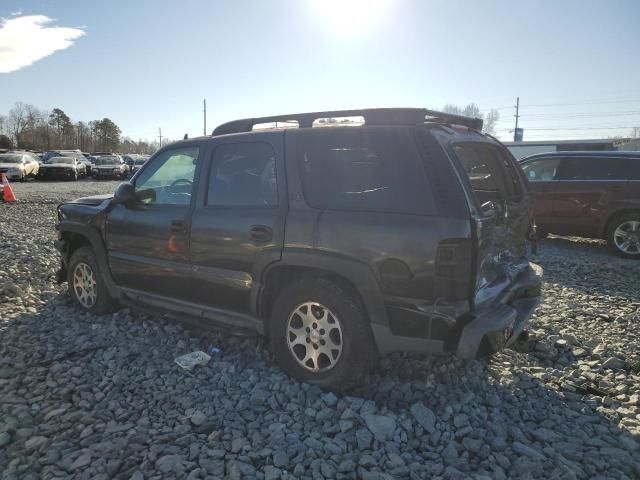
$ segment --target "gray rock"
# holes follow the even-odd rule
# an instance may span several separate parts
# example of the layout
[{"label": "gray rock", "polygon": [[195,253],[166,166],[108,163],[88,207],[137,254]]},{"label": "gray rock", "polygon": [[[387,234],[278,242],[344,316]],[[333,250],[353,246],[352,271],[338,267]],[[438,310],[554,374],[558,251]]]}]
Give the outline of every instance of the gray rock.
[{"label": "gray rock", "polygon": [[27,451],[33,450],[37,450],[38,449],[45,444],[48,440],[46,437],[42,436],[33,436],[26,441],[24,446]]},{"label": "gray rock", "polygon": [[513,450],[522,455],[535,459],[540,460],[544,460],[546,459],[545,455],[534,449],[522,443],[518,442],[513,442],[512,446]]},{"label": "gray rock", "polygon": [[196,411],[191,415],[190,419],[191,423],[196,426],[200,426],[206,422],[207,420],[207,416],[203,413],[200,411]]},{"label": "gray rock", "polygon": [[275,452],[273,456],[273,462],[274,466],[282,468],[284,468],[288,467],[290,461],[289,456],[285,450],[281,449]]},{"label": "gray rock", "polygon": [[281,478],[281,471],[273,466],[269,465],[268,465],[264,467],[264,476],[265,480],[277,480]]},{"label": "gray rock", "polygon": [[357,445],[360,450],[364,450],[370,448],[373,437],[370,431],[364,428],[360,428],[356,430],[356,437]]},{"label": "gray rock", "polygon": [[416,421],[421,425],[424,430],[430,434],[435,430],[435,426],[436,418],[435,414],[421,402],[419,402],[412,405],[410,410]]},{"label": "gray rock", "polygon": [[364,418],[367,427],[378,441],[383,442],[392,438],[396,428],[396,421],[391,417],[382,415],[366,414]]},{"label": "gray rock", "polygon": [[446,465],[456,465],[459,461],[459,456],[455,444],[452,440],[445,448],[442,453],[442,457]]},{"label": "gray rock", "polygon": [[335,478],[336,474],[336,468],[330,463],[326,461],[322,461],[322,462],[320,466],[320,470],[322,474],[325,478]]},{"label": "gray rock", "polygon": [[181,472],[184,468],[184,459],[181,455],[173,454],[165,455],[159,458],[156,462],[156,466],[161,472],[166,473],[174,472],[176,473]]},{"label": "gray rock", "polygon": [[0,433],[0,448],[2,448],[11,442],[11,437],[10,433],[5,431]]},{"label": "gray rock", "polygon": [[86,452],[81,455],[71,464],[70,469],[71,470],[75,470],[80,469],[85,467],[91,463],[92,457],[90,452]]}]

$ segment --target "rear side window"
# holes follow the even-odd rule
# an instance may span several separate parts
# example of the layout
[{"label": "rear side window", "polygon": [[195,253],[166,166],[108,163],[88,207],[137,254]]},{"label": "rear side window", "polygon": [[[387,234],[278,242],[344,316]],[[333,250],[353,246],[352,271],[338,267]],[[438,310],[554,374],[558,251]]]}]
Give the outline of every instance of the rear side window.
[{"label": "rear side window", "polygon": [[312,129],[298,133],[297,148],[299,170],[307,203],[312,207],[325,209],[367,211],[429,215],[435,213],[434,203],[423,163],[416,146],[412,131],[405,129],[359,128]]},{"label": "rear side window", "polygon": [[265,207],[277,205],[277,195],[275,154],[270,144],[262,142],[238,143],[220,145],[215,149],[208,187],[207,206],[224,206],[228,207],[237,206],[249,207],[250,206]]},{"label": "rear side window", "polygon": [[528,162],[522,166],[523,171],[530,182],[549,181],[556,179],[556,173],[560,162],[560,158],[545,158]]},{"label": "rear side window", "polygon": [[584,157],[564,157],[560,164],[558,172],[558,179],[563,180],[640,180],[640,159],[626,158]]},{"label": "rear side window", "polygon": [[506,155],[498,149],[491,145],[478,143],[459,143],[454,146],[455,153],[467,174],[473,189],[481,202],[487,199],[494,200],[501,198],[509,198],[522,193],[522,188],[520,178],[514,166]]}]

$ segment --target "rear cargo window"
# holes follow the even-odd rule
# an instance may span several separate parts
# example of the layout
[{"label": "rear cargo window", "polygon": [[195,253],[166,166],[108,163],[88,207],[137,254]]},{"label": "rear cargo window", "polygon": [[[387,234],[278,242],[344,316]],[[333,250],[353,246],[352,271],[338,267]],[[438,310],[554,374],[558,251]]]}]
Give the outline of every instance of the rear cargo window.
[{"label": "rear cargo window", "polygon": [[299,169],[306,201],[311,207],[327,209],[386,212],[426,215],[435,213],[434,203],[424,167],[411,131],[406,129],[360,128],[333,128],[309,130],[298,134],[297,147]]}]

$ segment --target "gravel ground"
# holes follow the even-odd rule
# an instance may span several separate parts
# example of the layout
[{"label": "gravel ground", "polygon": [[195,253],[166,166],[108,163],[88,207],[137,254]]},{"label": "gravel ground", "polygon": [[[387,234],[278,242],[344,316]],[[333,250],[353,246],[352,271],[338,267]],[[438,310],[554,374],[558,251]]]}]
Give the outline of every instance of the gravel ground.
[{"label": "gravel ground", "polygon": [[[508,478],[640,478],[640,263],[611,256],[602,241],[555,237],[542,242],[535,260],[545,267],[544,300],[532,322],[530,341],[484,361],[460,361],[455,358],[394,354],[382,359],[367,387],[351,396],[338,396],[291,380],[274,366],[263,340],[195,331],[125,310],[106,316],[84,315],[71,306],[65,287],[53,281],[59,258],[52,245],[56,203],[79,196],[112,191],[117,182],[13,184],[19,203],[0,205],[0,464],[2,478],[148,479],[153,478],[353,478],[372,479],[405,478],[499,479]],[[222,349],[207,365],[186,373],[173,363],[175,356],[212,345]]]}]

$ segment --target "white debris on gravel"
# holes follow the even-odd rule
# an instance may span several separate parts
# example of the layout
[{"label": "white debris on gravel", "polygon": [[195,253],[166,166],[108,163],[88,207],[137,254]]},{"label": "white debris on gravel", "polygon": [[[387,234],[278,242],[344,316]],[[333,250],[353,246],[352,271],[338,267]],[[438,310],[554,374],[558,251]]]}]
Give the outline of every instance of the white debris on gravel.
[{"label": "white debris on gravel", "polygon": [[[202,333],[125,310],[102,316],[83,314],[71,305],[65,287],[54,284],[59,258],[53,246],[56,203],[77,197],[114,191],[117,182],[14,183],[18,203],[0,205],[0,468],[3,479],[90,478],[94,479],[205,478],[413,479],[640,478],[640,262],[615,258],[601,241],[553,237],[540,243],[539,254],[532,258],[545,268],[544,300],[533,319],[530,341],[485,361],[462,361],[449,357],[395,354],[382,358],[367,387],[344,397],[293,381],[274,366],[264,341],[215,333]],[[174,357],[213,344],[222,350],[215,360],[188,373],[176,367]]]}]

